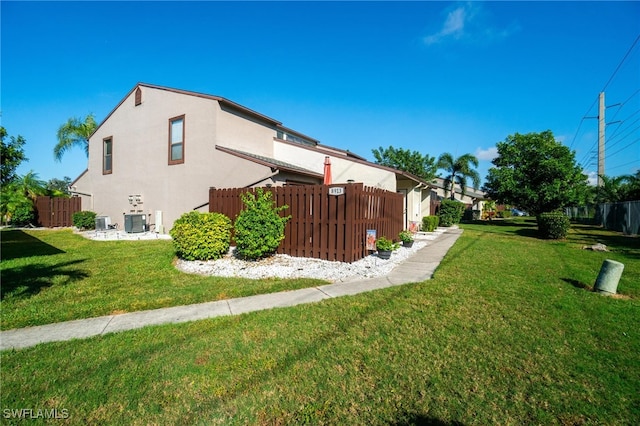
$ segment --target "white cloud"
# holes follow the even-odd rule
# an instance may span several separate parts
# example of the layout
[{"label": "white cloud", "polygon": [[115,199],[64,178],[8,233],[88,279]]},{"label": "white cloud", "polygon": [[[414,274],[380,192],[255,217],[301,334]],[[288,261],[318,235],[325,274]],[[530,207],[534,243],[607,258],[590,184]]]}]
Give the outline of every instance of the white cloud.
[{"label": "white cloud", "polygon": [[478,42],[485,42],[508,37],[513,33],[519,30],[518,24],[510,24],[506,29],[495,28],[486,23],[490,17],[483,7],[483,6],[477,3],[468,2],[457,6],[448,12],[442,25],[440,30],[423,38],[424,43],[428,45],[436,44],[451,39],[457,40],[462,39],[468,39]]},{"label": "white cloud", "polygon": [[463,5],[449,12],[443,25],[440,31],[424,38],[425,44],[436,44],[444,38],[451,36],[455,38],[461,37],[464,33],[465,21],[469,19],[469,9],[470,5]]},{"label": "white cloud", "polygon": [[593,171],[589,171],[583,170],[583,171],[588,177],[588,184],[592,186],[596,186],[597,184],[597,179],[598,177],[597,172]]},{"label": "white cloud", "polygon": [[487,149],[476,148],[475,155],[479,160],[485,160],[490,161],[498,157],[498,154],[497,147],[491,147]]}]

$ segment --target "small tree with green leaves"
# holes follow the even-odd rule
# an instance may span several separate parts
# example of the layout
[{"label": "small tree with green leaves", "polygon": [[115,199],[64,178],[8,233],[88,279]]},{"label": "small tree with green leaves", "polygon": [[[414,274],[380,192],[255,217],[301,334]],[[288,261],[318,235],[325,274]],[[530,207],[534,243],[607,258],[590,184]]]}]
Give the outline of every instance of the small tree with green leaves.
[{"label": "small tree with green leaves", "polygon": [[490,168],[484,188],[488,196],[500,203],[514,205],[526,210],[537,217],[540,213],[556,211],[566,206],[579,204],[587,192],[587,177],[575,160],[575,153],[555,139],[551,131],[545,131],[540,133],[518,134],[508,136],[504,142],[497,143],[498,157],[492,161],[494,167]]},{"label": "small tree with green leaves", "polygon": [[284,231],[286,223],[292,216],[283,217],[278,214],[289,206],[276,207],[272,192],[257,188],[254,194],[247,192],[241,196],[245,208],[239,213],[234,224],[235,238],[238,255],[248,259],[257,259],[273,255],[284,238]]}]

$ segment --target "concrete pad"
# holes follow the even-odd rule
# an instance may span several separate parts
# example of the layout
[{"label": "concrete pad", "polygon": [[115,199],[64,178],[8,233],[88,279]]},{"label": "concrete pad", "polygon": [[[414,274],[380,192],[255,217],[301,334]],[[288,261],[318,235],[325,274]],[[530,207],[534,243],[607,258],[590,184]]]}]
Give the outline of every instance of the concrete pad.
[{"label": "concrete pad", "polygon": [[84,319],[33,327],[3,331],[0,332],[0,350],[15,348],[16,349],[28,347],[43,343],[85,338],[101,334],[112,318],[112,316],[105,316],[101,317]]},{"label": "concrete pad", "polygon": [[305,288],[305,289],[253,296],[228,300],[229,307],[232,315],[280,307],[294,306],[299,304],[316,302],[330,297],[316,288]]},{"label": "concrete pad", "polygon": [[149,325],[157,325],[169,323],[178,323],[198,320],[227,315],[231,315],[228,303],[225,299],[221,301],[211,302],[166,308],[115,315],[103,332],[107,333],[134,329],[140,327],[140,324]]}]

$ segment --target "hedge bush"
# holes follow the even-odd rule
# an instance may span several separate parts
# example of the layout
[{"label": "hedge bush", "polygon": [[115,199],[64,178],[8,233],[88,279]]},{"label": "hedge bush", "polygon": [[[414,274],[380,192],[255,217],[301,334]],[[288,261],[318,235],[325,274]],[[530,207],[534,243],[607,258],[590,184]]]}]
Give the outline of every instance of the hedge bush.
[{"label": "hedge bush", "polygon": [[459,223],[463,215],[465,208],[464,204],[455,200],[450,200],[446,199],[441,202],[439,213],[440,221],[440,225],[444,227],[449,227]]},{"label": "hedge bush", "polygon": [[432,232],[438,227],[439,223],[439,216],[424,216],[422,219],[422,230],[425,232]]},{"label": "hedge bush", "polygon": [[287,206],[276,207],[270,191],[265,191],[261,188],[257,188],[255,195],[251,193],[246,193],[241,196],[245,208],[238,214],[234,226],[237,253],[242,257],[249,259],[258,259],[274,254],[284,237],[285,224],[292,216],[280,217],[279,212],[288,208]]},{"label": "hedge bush", "polygon": [[11,217],[11,222],[13,226],[19,226],[17,227],[25,226],[31,224],[35,222],[35,215],[33,206],[31,204],[17,207]]},{"label": "hedge bush", "polygon": [[537,216],[538,229],[539,237],[547,239],[565,239],[570,228],[570,221],[567,215],[560,212],[552,212],[550,213],[542,213]]},{"label": "hedge bush", "polygon": [[91,211],[82,211],[72,214],[72,222],[75,227],[82,230],[91,230],[95,229],[95,225],[96,213]]},{"label": "hedge bush", "polygon": [[222,213],[202,213],[195,211],[184,214],[174,222],[173,227],[170,232],[177,255],[186,260],[209,260],[221,258],[228,253],[230,245],[232,224],[230,219]]}]

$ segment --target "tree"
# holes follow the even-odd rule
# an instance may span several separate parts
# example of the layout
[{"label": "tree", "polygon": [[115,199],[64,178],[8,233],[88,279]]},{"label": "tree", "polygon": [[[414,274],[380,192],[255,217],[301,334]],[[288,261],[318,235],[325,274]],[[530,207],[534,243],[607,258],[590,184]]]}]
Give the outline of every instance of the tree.
[{"label": "tree", "polygon": [[596,196],[595,198],[597,203],[610,203],[619,202],[624,200],[628,191],[626,183],[630,180],[630,177],[625,175],[614,177],[610,177],[603,175],[599,175],[603,185],[595,188]]},{"label": "tree", "polygon": [[451,199],[455,200],[455,185],[458,184],[461,190],[461,195],[464,196],[467,185],[467,180],[472,179],[474,189],[480,187],[480,177],[476,170],[470,166],[478,167],[478,160],[473,154],[465,154],[455,159],[450,153],[444,153],[438,157],[437,167],[446,171],[447,174],[444,179],[445,191],[445,196],[449,191],[451,194]]},{"label": "tree", "polygon": [[626,175],[627,181],[626,201],[633,201],[640,200],[640,170],[635,173],[636,174],[630,175]]},{"label": "tree", "polygon": [[555,211],[563,207],[580,202],[587,192],[587,177],[575,162],[575,153],[555,139],[551,131],[548,130],[540,133],[516,134],[508,136],[504,141],[497,144],[498,156],[492,162],[495,167],[490,168],[484,188],[489,197],[500,203],[515,205],[537,216],[541,213]]},{"label": "tree", "polygon": [[34,204],[37,197],[46,194],[45,183],[38,179],[38,175],[31,170],[26,175],[17,177],[12,181],[2,187],[2,195],[0,203],[0,213],[5,223],[12,219],[18,212],[22,212],[22,216],[34,211]]},{"label": "tree", "polygon": [[5,128],[0,126],[0,152],[1,156],[0,175],[0,185],[4,186],[17,178],[16,170],[23,161],[28,161],[24,153],[23,147],[27,141],[21,136],[16,137],[11,136],[9,142],[5,144],[5,137],[7,136],[7,132]]},{"label": "tree", "polygon": [[427,154],[423,155],[417,151],[411,151],[406,149],[390,146],[385,149],[381,147],[372,150],[375,159],[375,163],[410,173],[427,181],[432,180],[436,175],[437,169],[435,163],[435,158]]},{"label": "tree", "polygon": [[63,154],[75,146],[79,146],[83,148],[88,158],[89,150],[89,138],[97,128],[97,124],[93,115],[94,114],[90,114],[83,119],[72,117],[58,129],[57,136],[58,142],[54,148],[54,157],[56,161],[61,161]]},{"label": "tree", "polygon": [[26,197],[33,202],[35,202],[37,197],[41,196],[46,194],[46,184],[44,181],[40,180],[38,174],[31,170],[25,175],[20,177],[13,182],[13,186],[17,192],[21,193]]},{"label": "tree", "polygon": [[46,183],[46,188],[49,193],[54,196],[70,196],[69,187],[72,182],[71,177],[66,176],[62,179],[52,178]]}]

